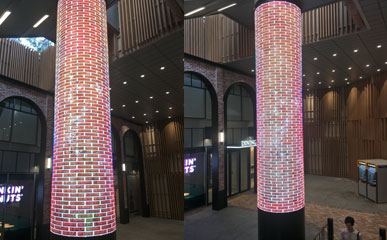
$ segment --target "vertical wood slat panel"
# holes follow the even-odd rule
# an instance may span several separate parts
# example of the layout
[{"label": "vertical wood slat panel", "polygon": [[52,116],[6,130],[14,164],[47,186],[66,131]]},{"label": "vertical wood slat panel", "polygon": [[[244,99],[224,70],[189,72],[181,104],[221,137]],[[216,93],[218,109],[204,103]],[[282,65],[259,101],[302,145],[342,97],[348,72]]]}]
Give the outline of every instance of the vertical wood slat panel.
[{"label": "vertical wood slat panel", "polygon": [[[387,100],[387,73],[372,76],[366,80],[347,87],[330,90],[319,90],[311,91],[303,96],[304,107],[305,161],[305,169],[306,173],[319,174],[338,177],[346,177],[357,180],[357,160],[369,158],[387,158],[387,111],[384,104]],[[319,145],[320,141],[321,152],[315,144]]]}]

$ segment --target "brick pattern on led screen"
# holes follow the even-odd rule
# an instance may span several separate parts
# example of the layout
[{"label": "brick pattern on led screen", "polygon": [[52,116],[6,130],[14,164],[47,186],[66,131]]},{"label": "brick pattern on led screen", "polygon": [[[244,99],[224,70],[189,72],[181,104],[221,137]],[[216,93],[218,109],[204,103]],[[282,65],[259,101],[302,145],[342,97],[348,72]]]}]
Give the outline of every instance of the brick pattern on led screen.
[{"label": "brick pattern on led screen", "polygon": [[59,0],[58,5],[57,34],[57,54],[54,145],[51,211],[51,232],[57,235],[71,237],[102,236],[116,231],[112,161],[110,105],[109,87],[106,6],[105,0]]},{"label": "brick pattern on led screen", "polygon": [[260,5],[256,10],[255,14],[256,28],[256,64],[257,108],[257,176],[258,185],[257,204],[258,208],[266,212],[279,213],[285,213],[297,211],[304,207],[304,177],[303,154],[302,99],[302,68],[301,63],[302,59],[301,44],[301,11],[296,5],[283,1],[272,1]]}]

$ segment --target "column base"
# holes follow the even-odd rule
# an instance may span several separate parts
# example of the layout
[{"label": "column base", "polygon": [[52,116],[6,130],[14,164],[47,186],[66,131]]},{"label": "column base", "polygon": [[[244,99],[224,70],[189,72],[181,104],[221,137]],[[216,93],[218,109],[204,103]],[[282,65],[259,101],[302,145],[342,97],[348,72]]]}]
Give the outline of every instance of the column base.
[{"label": "column base", "polygon": [[50,233],[50,240],[116,240],[116,232],[111,233],[107,235],[98,236],[92,237],[69,237],[57,235],[51,232]]},{"label": "column base", "polygon": [[263,211],[258,208],[258,240],[286,240],[290,239],[305,240],[305,215],[304,208],[295,212],[285,213],[272,213]]}]

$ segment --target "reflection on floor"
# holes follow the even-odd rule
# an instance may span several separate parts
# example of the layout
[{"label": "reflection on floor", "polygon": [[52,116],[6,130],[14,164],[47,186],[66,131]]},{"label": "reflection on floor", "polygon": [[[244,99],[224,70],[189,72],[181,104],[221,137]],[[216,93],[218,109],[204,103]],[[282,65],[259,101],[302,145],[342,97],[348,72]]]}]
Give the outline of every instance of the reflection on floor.
[{"label": "reflection on floor", "polygon": [[134,239],[149,240],[179,240],[184,239],[184,225],[183,221],[171,220],[159,218],[145,218],[138,216],[130,219],[130,224],[117,224],[117,240],[130,240]]},{"label": "reflection on floor", "polygon": [[[376,204],[362,197],[357,195],[357,184],[351,180],[338,178],[326,177],[308,175],[305,177],[306,189],[306,239],[312,239],[318,232],[321,227],[325,225],[328,217],[334,219],[335,238],[339,239],[340,230],[345,227],[343,219],[347,216],[353,216],[355,219],[355,227],[364,235],[363,240],[371,240],[378,239],[378,235],[379,227],[387,225],[387,204]],[[232,198],[228,202],[229,207],[221,211],[212,211],[210,206],[188,212],[185,214],[184,231],[185,239],[201,239],[205,240],[220,239],[257,239],[257,231],[256,195],[251,191]]]}]

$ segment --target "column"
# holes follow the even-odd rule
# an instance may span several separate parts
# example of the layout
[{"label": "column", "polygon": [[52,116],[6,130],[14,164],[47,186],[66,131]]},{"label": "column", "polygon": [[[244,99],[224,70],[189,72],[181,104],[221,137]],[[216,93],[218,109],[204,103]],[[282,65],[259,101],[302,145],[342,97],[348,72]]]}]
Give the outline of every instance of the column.
[{"label": "column", "polygon": [[55,98],[53,172],[52,181],[50,239],[101,239],[106,240],[115,239],[116,223],[115,216],[114,185],[112,156],[110,106],[108,61],[107,28],[106,6],[105,0],[58,0],[57,32],[56,81]]},{"label": "column", "polygon": [[258,239],[263,240],[295,239],[300,240],[305,239],[304,214],[304,180],[303,147],[302,102],[302,41],[301,37],[302,31],[302,14],[297,0],[282,1],[256,0],[255,21],[256,64],[257,110],[257,177]]}]

